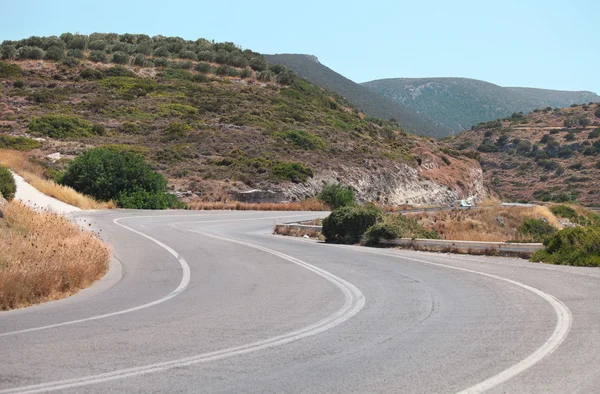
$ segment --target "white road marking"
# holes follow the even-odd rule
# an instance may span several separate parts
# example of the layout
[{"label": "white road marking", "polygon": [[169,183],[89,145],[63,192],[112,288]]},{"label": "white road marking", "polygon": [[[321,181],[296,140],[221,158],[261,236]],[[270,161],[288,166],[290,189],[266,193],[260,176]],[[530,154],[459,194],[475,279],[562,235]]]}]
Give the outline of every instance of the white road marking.
[{"label": "white road marking", "polygon": [[[8,332],[0,333],[0,337],[21,334],[38,331],[91,321],[107,318],[137,311],[157,305],[169,300],[175,297],[185,290],[190,281],[190,268],[184,258],[167,245],[145,234],[125,225],[119,223],[119,220],[145,218],[158,218],[181,217],[205,217],[211,215],[148,215],[146,216],[133,216],[117,218],[113,220],[114,223],[126,229],[146,238],[160,246],[166,250],[177,259],[182,269],[182,278],[177,288],[167,295],[155,301],[127,309],[95,316],[53,324]],[[228,219],[223,221],[239,221],[273,219],[308,216],[304,214],[302,215],[297,215],[277,216],[261,218]],[[208,222],[219,222],[219,220],[205,221]]]},{"label": "white road marking", "polygon": [[357,249],[364,252],[409,260],[424,264],[446,268],[479,275],[506,282],[530,291],[539,296],[549,303],[553,308],[557,317],[557,322],[553,332],[542,345],[531,354],[517,363],[493,376],[483,381],[461,391],[457,394],[471,394],[482,393],[496,387],[520,374],[533,366],[552,353],[560,346],[567,336],[570,330],[572,323],[572,314],[568,308],[564,303],[553,296],[533,287],[511,279],[470,269],[457,267],[439,263],[435,263],[390,253],[385,253],[367,249],[359,246]]},{"label": "white road marking", "polygon": [[33,385],[0,390],[1,394],[16,393],[37,393],[68,389],[163,371],[169,369],[181,367],[218,360],[234,356],[279,346],[321,333],[337,326],[357,314],[365,305],[365,296],[357,287],[341,278],[327,271],[280,252],[257,245],[187,229],[182,229],[209,237],[246,246],[272,254],[309,270],[337,286],[343,292],[345,299],[344,305],[331,315],[320,321],[300,329],[288,333],[243,345],[174,360],[161,362],[143,366],[118,370],[106,373]]}]

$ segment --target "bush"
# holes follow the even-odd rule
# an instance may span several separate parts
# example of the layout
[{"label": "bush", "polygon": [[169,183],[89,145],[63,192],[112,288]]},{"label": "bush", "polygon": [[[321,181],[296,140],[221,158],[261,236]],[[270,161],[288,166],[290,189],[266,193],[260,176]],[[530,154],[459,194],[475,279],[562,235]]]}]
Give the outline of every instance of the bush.
[{"label": "bush", "polygon": [[67,42],[66,42],[68,50],[69,49],[77,49],[82,50],[82,51],[86,49],[87,41],[87,37],[82,35],[76,34]]},{"label": "bush", "polygon": [[12,59],[16,58],[17,54],[17,50],[15,46],[13,45],[2,45],[0,48],[0,52],[2,60],[3,59]]},{"label": "bush", "polygon": [[67,56],[82,60],[85,59],[85,56],[82,50],[78,49],[69,49],[67,52]]},{"label": "bush", "polygon": [[308,178],[313,176],[313,172],[311,168],[296,162],[282,162],[275,165],[271,168],[271,174],[275,177],[284,180],[288,180],[294,183],[299,183],[306,182]]},{"label": "bush", "polygon": [[168,61],[166,57],[161,57],[159,58],[155,58],[154,61],[154,65],[157,67],[167,67],[169,62]]},{"label": "bush", "polygon": [[544,241],[545,249],[537,251],[532,257],[530,261],[542,262],[565,265],[600,267],[600,227],[579,227],[565,229],[557,232],[552,236]]},{"label": "bush", "polygon": [[274,80],[275,79],[275,75],[272,71],[268,70],[267,71],[263,71],[258,73],[257,78],[260,81],[269,82]]},{"label": "bush", "polygon": [[363,236],[361,240],[361,244],[368,246],[375,246],[379,244],[379,240],[383,238],[384,239],[389,240],[393,239],[400,238],[400,235],[396,227],[388,223],[377,223],[367,229]]},{"label": "bush", "polygon": [[165,139],[169,141],[173,140],[177,140],[181,139],[185,137],[193,130],[192,127],[185,123],[174,122],[169,124],[165,130]]},{"label": "bush", "polygon": [[77,157],[72,161],[59,181],[62,184],[69,186],[82,193],[90,195],[101,201],[113,200],[122,207],[145,209],[165,209],[172,205],[173,201],[172,197],[166,196],[167,181],[162,175],[152,170],[150,166],[145,162],[142,156],[131,152],[126,152],[105,148],[94,148]]},{"label": "bush", "polygon": [[111,61],[112,63],[121,64],[128,64],[130,61],[130,57],[127,53],[119,51],[114,53],[113,54]]},{"label": "bush", "polygon": [[137,75],[136,74],[122,66],[113,66],[103,71],[104,76],[109,77],[134,77]]},{"label": "bush", "polygon": [[252,71],[250,69],[246,68],[245,68],[241,71],[240,76],[243,79],[250,78],[252,75]]},{"label": "bush", "polygon": [[39,60],[44,58],[45,53],[41,48],[28,46],[23,46],[17,50],[17,57],[20,59],[28,59]]},{"label": "bush", "polygon": [[288,69],[285,69],[277,75],[276,80],[279,83],[285,85],[289,85],[293,84],[295,77],[292,71]]},{"label": "bush", "polygon": [[40,142],[30,138],[24,137],[16,137],[5,135],[0,134],[0,149],[9,149],[23,151],[28,151],[34,149],[40,148]]},{"label": "bush", "polygon": [[598,129],[595,129],[588,134],[588,139],[595,139],[600,137],[600,128],[596,128]]},{"label": "bush", "polygon": [[109,60],[106,53],[102,51],[96,50],[92,50],[89,56],[89,60],[94,62],[105,63]]},{"label": "bush", "polygon": [[180,52],[179,51],[178,57],[182,59],[197,60],[197,57],[195,52],[188,50],[184,50]]},{"label": "bush", "polygon": [[134,62],[133,60],[134,65],[142,67],[145,65],[146,61],[146,57],[142,54],[137,54],[134,58]]},{"label": "bush", "polygon": [[596,110],[595,109],[594,115],[599,118],[600,118],[600,104]]},{"label": "bush", "polygon": [[24,81],[22,80],[17,80],[13,82],[13,87],[18,89],[22,89],[25,85]]},{"label": "bush", "polygon": [[533,242],[540,242],[544,241],[547,237],[553,234],[557,231],[553,226],[543,220],[531,218],[526,218],[518,228],[519,234],[527,238]]},{"label": "bush", "polygon": [[251,59],[249,63],[250,67],[255,71],[262,72],[262,71],[266,71],[268,66],[267,61],[261,56],[256,56]]},{"label": "bush", "polygon": [[103,51],[106,49],[107,45],[106,41],[102,40],[92,40],[88,45],[88,49],[95,51]]},{"label": "bush", "polygon": [[0,165],[0,193],[5,199],[9,201],[13,199],[16,192],[16,185],[13,177],[11,172],[6,168]]},{"label": "bush", "polygon": [[282,132],[278,132],[274,134],[276,137],[290,141],[291,143],[300,148],[306,150],[324,149],[327,146],[324,140],[320,137],[302,130],[289,130]]},{"label": "bush", "polygon": [[62,60],[64,57],[64,52],[63,48],[62,48],[54,46],[49,48],[48,49],[45,54],[45,59],[57,61]]},{"label": "bush", "polygon": [[156,48],[153,53],[154,56],[157,57],[163,57],[167,58],[171,56],[171,54],[168,49],[167,47],[163,46]]},{"label": "bush", "polygon": [[68,68],[73,68],[78,66],[80,62],[79,61],[78,59],[74,57],[68,56],[61,61],[60,64]]},{"label": "bush", "polygon": [[103,78],[104,74],[100,71],[95,69],[89,68],[85,68],[80,72],[80,76],[84,79],[91,80],[98,80]]},{"label": "bush", "polygon": [[358,243],[367,229],[382,220],[382,213],[373,204],[368,204],[361,206],[343,207],[336,209],[327,217],[323,221],[323,228],[322,232],[328,242],[351,244]]},{"label": "bush", "polygon": [[335,209],[346,206],[350,206],[355,204],[355,196],[354,191],[347,187],[338,183],[331,183],[324,186],[322,190],[318,195],[317,198],[324,203],[330,206],[331,209]]},{"label": "bush", "polygon": [[83,137],[89,137],[96,134],[90,123],[83,119],[76,117],[61,115],[54,115],[50,114],[35,118],[28,125],[29,130],[32,134],[46,136],[59,139]]},{"label": "bush", "polygon": [[579,216],[576,211],[572,208],[568,206],[562,205],[556,205],[551,207],[550,208],[551,212],[555,215],[563,218],[576,220]]},{"label": "bush", "polygon": [[16,64],[13,64],[4,62],[0,62],[0,78],[4,78],[15,77],[21,76],[22,72],[20,66]]},{"label": "bush", "polygon": [[208,63],[202,62],[198,62],[194,68],[197,71],[205,74],[207,73],[214,72],[214,67],[212,66]]}]

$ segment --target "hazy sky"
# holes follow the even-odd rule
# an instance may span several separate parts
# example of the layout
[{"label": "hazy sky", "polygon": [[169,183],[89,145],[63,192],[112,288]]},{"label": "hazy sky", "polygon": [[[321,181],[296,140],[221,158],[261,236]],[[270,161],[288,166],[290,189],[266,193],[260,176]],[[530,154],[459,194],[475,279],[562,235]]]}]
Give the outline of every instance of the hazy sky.
[{"label": "hazy sky", "polygon": [[85,33],[99,32],[136,33],[171,35],[192,39],[201,37],[218,41],[232,41],[243,47],[263,53],[304,53],[316,55],[322,63],[357,82],[390,77],[419,77],[452,76],[481,79],[504,86],[521,86],[569,90],[590,90],[600,94],[600,56],[598,19],[600,12],[600,0],[507,0],[327,1],[260,1],[215,0],[207,1],[113,1],[80,1],[0,0],[0,10],[3,15],[0,27],[0,40],[24,38],[33,35],[58,35],[66,31]]}]

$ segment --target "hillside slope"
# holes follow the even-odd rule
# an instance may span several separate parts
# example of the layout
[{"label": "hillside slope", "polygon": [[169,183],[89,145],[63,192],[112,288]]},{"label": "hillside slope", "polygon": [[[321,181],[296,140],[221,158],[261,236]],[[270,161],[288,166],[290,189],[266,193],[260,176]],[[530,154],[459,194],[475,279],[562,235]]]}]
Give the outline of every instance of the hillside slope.
[{"label": "hillside slope", "polygon": [[[213,43],[203,39],[188,41],[175,37],[117,34],[72,35],[67,33],[57,37],[35,37],[15,42],[5,41],[1,47],[3,60],[0,64],[0,146],[33,151],[34,159],[47,168],[49,177],[62,170],[71,158],[91,147],[100,146],[137,152],[168,178],[171,188],[187,196],[212,201],[252,189],[273,190],[272,200],[292,200],[315,196],[326,182],[341,182],[354,187],[360,200],[394,204],[440,204],[463,196],[483,194],[482,173],[478,163],[470,159],[445,157],[437,142],[409,135],[393,123],[366,119],[338,98],[300,78],[281,66],[268,66],[263,56],[230,43]],[[40,143],[27,138],[38,137]]]},{"label": "hillside slope", "polygon": [[510,117],[477,125],[471,130],[462,132],[443,141],[450,154],[458,155],[467,154],[473,157],[479,154],[485,177],[485,182],[506,199],[518,201],[577,201],[587,205],[600,206],[600,104],[586,104],[567,108],[538,110],[527,115],[516,114]]},{"label": "hillside slope", "polygon": [[375,93],[369,89],[345,77],[320,63],[316,57],[310,55],[296,54],[277,54],[273,55],[264,55],[268,62],[274,64],[280,64],[292,70],[315,85],[320,86],[331,92],[337,93],[365,113],[372,116],[387,120],[396,119],[403,128],[413,134],[441,137],[449,134],[450,130],[432,121],[425,116],[417,113],[391,99]]},{"label": "hillside slope", "polygon": [[371,81],[361,84],[376,93],[393,100],[404,106],[430,118],[455,132],[467,129],[476,124],[507,116],[516,112],[528,112],[537,108],[554,107],[566,107],[576,103],[600,102],[600,96],[590,92],[573,92],[526,88],[506,88],[483,81],[463,78],[397,78]]}]

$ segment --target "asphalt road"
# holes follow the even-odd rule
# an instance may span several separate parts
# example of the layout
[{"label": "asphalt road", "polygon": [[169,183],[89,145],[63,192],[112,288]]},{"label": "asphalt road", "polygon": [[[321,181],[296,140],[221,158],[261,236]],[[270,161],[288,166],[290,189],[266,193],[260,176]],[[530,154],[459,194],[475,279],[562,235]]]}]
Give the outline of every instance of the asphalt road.
[{"label": "asphalt road", "polygon": [[219,392],[323,393],[330,392],[465,392],[532,393],[596,392],[600,391],[600,272],[596,269],[540,265],[514,259],[447,255],[396,250],[338,246],[270,235],[274,223],[316,217],[315,213],[279,212],[159,212],[108,211],[75,213],[77,219],[101,231],[119,261],[104,280],[71,298],[21,310],[0,313],[0,393],[44,392],[48,391],[140,393]]}]

